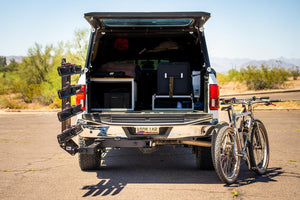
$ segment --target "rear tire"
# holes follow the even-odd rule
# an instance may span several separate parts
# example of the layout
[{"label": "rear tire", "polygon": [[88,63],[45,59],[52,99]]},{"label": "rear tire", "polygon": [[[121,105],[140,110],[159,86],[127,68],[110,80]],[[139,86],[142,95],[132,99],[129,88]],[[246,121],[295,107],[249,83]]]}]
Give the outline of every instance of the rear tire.
[{"label": "rear tire", "polygon": [[252,169],[258,174],[260,175],[264,174],[267,170],[267,169],[269,162],[269,145],[267,133],[266,129],[264,125],[261,121],[255,119],[253,128],[251,132],[249,149],[250,161]]},{"label": "rear tire", "polygon": [[196,165],[198,169],[203,170],[213,170],[214,168],[212,160],[211,149],[212,148],[206,147],[195,147],[196,159]]},{"label": "rear tire", "polygon": [[[101,151],[98,152],[94,154],[85,154],[79,153],[78,157],[80,169],[84,171],[93,170],[99,170],[101,165]],[[79,147],[86,147],[94,143],[94,139],[92,138],[84,138],[79,136]]]},{"label": "rear tire", "polygon": [[213,148],[214,148],[215,169],[217,174],[221,181],[228,184],[234,183],[238,176],[240,168],[240,157],[236,156],[234,156],[234,129],[228,126],[223,126],[219,131],[216,137],[215,143]]}]

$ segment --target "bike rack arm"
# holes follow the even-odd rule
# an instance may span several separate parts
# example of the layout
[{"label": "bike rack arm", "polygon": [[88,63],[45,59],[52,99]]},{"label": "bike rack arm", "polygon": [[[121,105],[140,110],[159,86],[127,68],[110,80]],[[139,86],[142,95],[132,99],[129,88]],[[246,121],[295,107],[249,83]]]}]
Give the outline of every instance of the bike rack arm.
[{"label": "bike rack arm", "polygon": [[62,89],[58,91],[58,95],[61,100],[62,98],[62,111],[57,114],[58,118],[61,123],[61,131],[62,133],[57,136],[58,143],[63,149],[72,155],[74,155],[78,152],[79,146],[71,139],[83,131],[80,123],[74,126],[71,126],[71,118],[81,112],[82,112],[81,105],[77,105],[71,106],[71,96],[82,92],[80,86],[71,86],[71,75],[78,74],[82,73],[80,65],[74,65],[66,62],[64,57],[61,62],[61,66],[57,68],[58,72],[62,79],[61,83]]}]

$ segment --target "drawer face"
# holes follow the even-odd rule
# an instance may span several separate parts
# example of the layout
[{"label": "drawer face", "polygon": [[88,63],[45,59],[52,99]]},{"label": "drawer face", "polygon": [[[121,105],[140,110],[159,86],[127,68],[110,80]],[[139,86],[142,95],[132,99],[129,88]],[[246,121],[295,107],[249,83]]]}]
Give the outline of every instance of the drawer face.
[{"label": "drawer face", "polygon": [[91,107],[91,111],[127,111],[134,110],[135,95],[136,95],[134,84],[134,80],[131,78],[92,78],[91,81],[89,91],[90,89],[89,96],[91,101],[90,105]]}]

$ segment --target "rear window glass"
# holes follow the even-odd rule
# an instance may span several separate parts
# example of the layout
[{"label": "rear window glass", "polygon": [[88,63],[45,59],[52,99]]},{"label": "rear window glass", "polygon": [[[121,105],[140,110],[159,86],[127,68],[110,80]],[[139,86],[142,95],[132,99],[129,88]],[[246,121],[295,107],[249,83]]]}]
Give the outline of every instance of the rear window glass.
[{"label": "rear window glass", "polygon": [[104,19],[103,22],[106,26],[115,27],[148,27],[167,26],[186,26],[190,25],[193,21],[192,19]]}]

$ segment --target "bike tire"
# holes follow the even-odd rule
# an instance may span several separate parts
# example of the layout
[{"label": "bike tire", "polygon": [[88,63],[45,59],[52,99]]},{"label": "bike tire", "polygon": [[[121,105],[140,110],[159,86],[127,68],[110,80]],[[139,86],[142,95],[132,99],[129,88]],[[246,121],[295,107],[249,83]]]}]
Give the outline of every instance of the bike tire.
[{"label": "bike tire", "polygon": [[240,158],[239,156],[235,156],[233,155],[234,151],[234,129],[228,126],[223,126],[219,131],[215,139],[214,149],[215,169],[218,176],[220,180],[227,184],[231,184],[231,183],[235,182],[238,176],[240,168]]},{"label": "bike tire", "polygon": [[223,121],[222,121],[217,124],[212,132],[211,142],[212,146],[211,149],[211,153],[213,164],[214,169],[215,167],[215,160],[214,155],[215,157],[215,152],[213,146],[214,148],[215,144],[216,137],[222,127],[226,126],[230,126],[229,125],[227,122]]},{"label": "bike tire", "polygon": [[259,120],[254,120],[254,125],[251,132],[250,138],[249,151],[251,167],[253,171],[260,175],[264,174],[267,170],[268,164],[269,164],[270,150],[267,132],[265,127],[263,123]]}]

